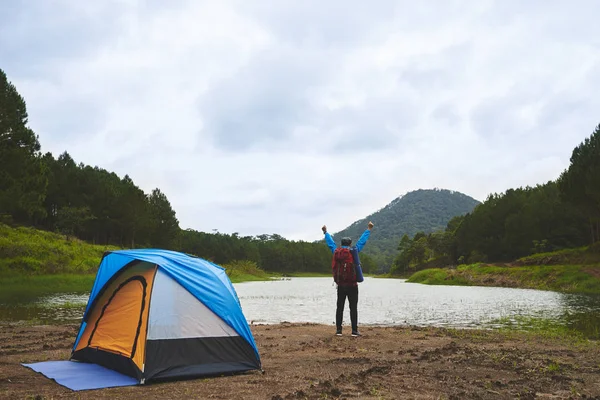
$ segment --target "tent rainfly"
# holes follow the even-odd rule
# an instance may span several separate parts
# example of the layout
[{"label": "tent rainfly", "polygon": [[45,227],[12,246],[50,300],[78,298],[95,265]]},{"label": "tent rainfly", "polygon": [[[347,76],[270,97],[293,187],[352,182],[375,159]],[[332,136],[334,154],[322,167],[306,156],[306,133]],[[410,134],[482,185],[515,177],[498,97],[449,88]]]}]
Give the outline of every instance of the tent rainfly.
[{"label": "tent rainfly", "polygon": [[262,369],[258,350],[234,288],[223,268],[206,260],[177,252],[155,249],[139,249],[106,252],[102,259],[71,354],[71,360],[97,364],[137,379],[140,384],[163,379],[177,379]]}]

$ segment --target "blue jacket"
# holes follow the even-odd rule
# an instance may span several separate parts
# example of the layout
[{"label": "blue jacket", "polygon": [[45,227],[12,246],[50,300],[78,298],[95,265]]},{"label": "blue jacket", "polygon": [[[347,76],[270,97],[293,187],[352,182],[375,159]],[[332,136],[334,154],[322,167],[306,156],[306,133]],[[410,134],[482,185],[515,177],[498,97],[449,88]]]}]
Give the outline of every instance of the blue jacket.
[{"label": "blue jacket", "polygon": [[[352,248],[356,248],[359,253],[362,250],[366,243],[370,235],[371,231],[368,229],[366,229],[361,236],[357,242],[355,246],[349,247],[351,246],[340,246],[352,249]],[[325,232],[325,238],[326,242],[332,253],[334,253],[337,247],[335,242],[329,233],[330,232]]]},{"label": "blue jacket", "polygon": [[[358,254],[364,247],[370,235],[370,230],[368,229],[363,232],[363,233],[355,246],[340,246],[343,248],[349,248],[352,254],[356,266],[357,282],[363,282],[364,278]],[[325,231],[325,239],[328,246],[333,254],[337,248],[337,247],[334,241],[329,233]],[[352,286],[356,286],[355,282]]]}]

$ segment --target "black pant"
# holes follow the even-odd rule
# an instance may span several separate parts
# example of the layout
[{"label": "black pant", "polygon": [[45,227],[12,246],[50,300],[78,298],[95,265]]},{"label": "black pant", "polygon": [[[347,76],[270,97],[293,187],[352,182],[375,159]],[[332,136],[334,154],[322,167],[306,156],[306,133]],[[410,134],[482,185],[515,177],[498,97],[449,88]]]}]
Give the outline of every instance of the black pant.
[{"label": "black pant", "polygon": [[357,331],[357,323],[358,315],[357,311],[358,297],[358,286],[338,286],[337,291],[336,328],[341,331],[342,327],[343,315],[344,310],[346,297],[348,297],[352,329],[353,332]]}]

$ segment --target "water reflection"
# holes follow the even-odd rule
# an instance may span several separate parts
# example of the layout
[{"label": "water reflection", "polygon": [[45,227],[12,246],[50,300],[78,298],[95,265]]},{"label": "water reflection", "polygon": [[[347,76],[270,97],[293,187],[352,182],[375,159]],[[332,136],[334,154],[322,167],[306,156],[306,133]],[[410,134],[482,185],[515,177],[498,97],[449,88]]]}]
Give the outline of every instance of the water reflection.
[{"label": "water reflection", "polygon": [[568,296],[562,296],[561,300],[563,304],[564,312],[558,320],[570,328],[585,333],[587,337],[595,339],[600,339],[600,312],[598,311],[600,302],[600,295],[570,295]]},{"label": "water reflection", "polygon": [[0,321],[25,321],[42,324],[71,323],[80,323],[89,295],[89,294],[63,293],[36,298],[14,299],[0,304]]},{"label": "water reflection", "polygon": [[[584,332],[590,337],[599,337],[600,317],[600,296],[571,295],[539,290],[481,287],[433,286],[407,283],[403,280],[366,278],[359,288],[359,319],[361,324],[463,327],[498,327],[498,320],[509,322],[524,317],[535,317],[549,319]],[[330,278],[293,278],[287,280],[263,282],[247,282],[234,285],[248,321],[253,323],[308,322],[334,324],[336,290]],[[81,319],[89,294],[60,294],[29,301],[21,299],[0,305],[0,321],[33,321],[37,323],[78,323]],[[349,312],[346,306],[345,323],[349,322]]]}]

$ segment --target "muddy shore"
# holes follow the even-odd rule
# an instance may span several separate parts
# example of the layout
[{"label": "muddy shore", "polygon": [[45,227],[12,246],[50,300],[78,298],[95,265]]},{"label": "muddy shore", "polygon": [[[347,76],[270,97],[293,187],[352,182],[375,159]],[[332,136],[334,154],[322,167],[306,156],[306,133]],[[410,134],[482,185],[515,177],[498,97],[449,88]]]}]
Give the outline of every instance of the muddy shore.
[{"label": "muddy shore", "polygon": [[67,359],[78,326],[36,326],[0,324],[0,399],[135,399],[335,399],[535,399],[600,398],[600,345],[596,342],[575,342],[525,334],[409,327],[362,327],[363,337],[333,336],[334,327],[314,324],[286,324],[252,327],[266,373],[254,372],[239,375],[79,392],[74,392],[19,364],[25,362]]}]

